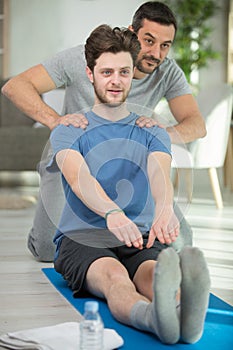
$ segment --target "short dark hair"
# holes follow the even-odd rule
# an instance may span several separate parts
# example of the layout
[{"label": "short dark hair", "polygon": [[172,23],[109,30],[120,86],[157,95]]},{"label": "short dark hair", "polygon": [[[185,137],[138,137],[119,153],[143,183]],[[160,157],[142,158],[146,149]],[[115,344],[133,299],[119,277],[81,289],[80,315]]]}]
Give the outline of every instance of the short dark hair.
[{"label": "short dark hair", "polygon": [[99,26],[91,32],[90,36],[87,38],[85,46],[85,55],[88,67],[93,71],[96,61],[100,56],[101,54],[106,52],[117,53],[124,51],[130,53],[133,61],[133,65],[135,66],[137,57],[140,51],[141,47],[136,34],[132,31],[126,28],[122,28],[116,27],[112,29],[109,25],[104,24]]},{"label": "short dark hair", "polygon": [[143,20],[146,19],[150,21],[156,22],[160,24],[170,26],[168,25],[173,25],[175,29],[175,33],[177,30],[177,22],[175,16],[170,8],[165,4],[161,2],[155,1],[150,1],[141,5],[136,11],[133,17],[132,26],[135,33],[138,33],[139,29],[144,26],[143,25]]}]

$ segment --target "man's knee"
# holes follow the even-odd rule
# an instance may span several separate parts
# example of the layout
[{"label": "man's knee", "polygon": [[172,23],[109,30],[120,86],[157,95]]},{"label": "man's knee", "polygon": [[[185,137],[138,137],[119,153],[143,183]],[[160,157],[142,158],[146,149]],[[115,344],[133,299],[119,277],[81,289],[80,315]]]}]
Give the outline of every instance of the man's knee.
[{"label": "man's knee", "polygon": [[27,244],[28,248],[32,254],[38,261],[47,262],[53,262],[54,258],[55,252],[56,247],[52,240],[48,240],[46,241],[42,240],[38,240],[34,239],[30,232]]},{"label": "man's knee", "polygon": [[127,271],[125,267],[117,260],[113,258],[108,257],[103,257],[94,261],[88,270],[87,275],[87,280],[89,280],[94,281],[97,285],[99,282],[111,286],[117,283],[117,284],[124,280],[129,278],[128,272]]}]

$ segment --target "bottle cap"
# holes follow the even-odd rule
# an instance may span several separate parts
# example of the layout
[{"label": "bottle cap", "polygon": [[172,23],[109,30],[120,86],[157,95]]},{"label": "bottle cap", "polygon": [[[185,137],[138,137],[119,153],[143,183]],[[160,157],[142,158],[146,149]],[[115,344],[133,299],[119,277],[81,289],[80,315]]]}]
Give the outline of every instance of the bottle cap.
[{"label": "bottle cap", "polygon": [[86,311],[97,312],[99,308],[99,305],[97,301],[87,301],[89,302],[85,302],[84,310]]}]

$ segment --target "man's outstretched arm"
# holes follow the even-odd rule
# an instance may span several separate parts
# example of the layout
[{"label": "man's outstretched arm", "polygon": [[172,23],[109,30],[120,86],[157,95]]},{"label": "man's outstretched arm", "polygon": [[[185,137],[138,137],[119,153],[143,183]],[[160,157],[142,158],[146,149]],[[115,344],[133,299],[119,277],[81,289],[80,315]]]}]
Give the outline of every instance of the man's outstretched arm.
[{"label": "man's outstretched arm", "polygon": [[106,213],[110,213],[106,219],[106,223],[107,227],[118,239],[129,247],[133,245],[136,248],[142,249],[142,235],[135,224],[125,215],[123,211],[117,211],[121,209],[115,202],[110,199],[96,179],[92,176],[84,159],[80,153],[74,150],[67,149],[58,152],[56,156],[57,164],[70,186],[72,190],[81,201],[91,210],[104,218]]},{"label": "man's outstretched arm", "polygon": [[169,154],[162,152],[152,152],[148,157],[148,172],[149,180],[153,197],[155,202],[155,215],[153,223],[150,232],[147,247],[148,248],[152,246],[156,236],[160,242],[164,244],[169,244],[176,240],[179,233],[179,222],[174,213],[173,206],[173,187],[170,178],[170,174],[171,158]]}]

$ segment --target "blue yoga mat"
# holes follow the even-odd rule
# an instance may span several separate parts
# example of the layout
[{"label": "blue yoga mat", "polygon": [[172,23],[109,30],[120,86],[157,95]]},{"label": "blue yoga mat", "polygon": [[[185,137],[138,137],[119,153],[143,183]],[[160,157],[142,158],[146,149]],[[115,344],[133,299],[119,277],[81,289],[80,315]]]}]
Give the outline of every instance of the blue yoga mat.
[{"label": "blue yoga mat", "polygon": [[[115,329],[124,340],[124,345],[119,349],[124,350],[138,350],[151,349],[155,350],[170,349],[177,350],[181,349],[198,350],[233,350],[233,307],[211,294],[210,299],[209,306],[205,323],[204,333],[201,339],[196,344],[188,344],[178,343],[174,345],[164,345],[152,335],[147,333],[138,331],[130,327],[124,325],[116,321],[112,316],[107,305],[104,301],[99,300],[100,309],[100,313],[106,328],[110,328]],[[83,314],[85,301],[95,299],[93,298],[73,298],[72,292],[63,277],[52,268],[44,268],[42,270],[49,280],[64,297],[70,302],[73,307]]]}]

